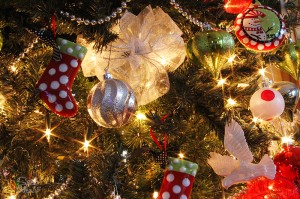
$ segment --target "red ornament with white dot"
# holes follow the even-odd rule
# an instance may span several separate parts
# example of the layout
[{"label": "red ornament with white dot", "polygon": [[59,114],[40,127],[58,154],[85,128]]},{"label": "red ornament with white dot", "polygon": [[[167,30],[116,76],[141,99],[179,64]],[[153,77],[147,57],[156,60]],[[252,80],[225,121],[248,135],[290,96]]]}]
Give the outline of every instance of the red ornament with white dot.
[{"label": "red ornament with white dot", "polygon": [[189,199],[191,194],[192,188],[195,178],[196,173],[199,166],[195,163],[180,159],[176,158],[169,158],[169,164],[167,169],[165,172],[163,181],[160,190],[159,194],[158,199]]},{"label": "red ornament with white dot", "polygon": [[279,116],[283,113],[285,105],[285,102],[283,97],[281,93],[274,89],[265,87],[256,91],[252,96],[250,100],[250,109],[254,117],[267,121],[271,120]]},{"label": "red ornament with white dot", "polygon": [[57,42],[62,56],[60,61],[56,61],[52,59],[41,77],[35,87],[40,90],[40,98],[46,103],[50,110],[57,114],[61,116],[67,117],[71,117],[75,115],[78,111],[78,107],[75,99],[72,94],[72,85],[79,69],[82,61],[87,51],[86,48],[75,43],[68,41],[64,39],[58,38]]},{"label": "red ornament with white dot", "polygon": [[247,48],[254,51],[265,52],[273,50],[280,46],[283,42],[285,38],[286,32],[286,27],[282,16],[278,12],[271,8],[267,6],[257,5],[252,6],[254,7],[249,8],[242,13],[238,15],[234,23],[235,33],[240,42]]}]

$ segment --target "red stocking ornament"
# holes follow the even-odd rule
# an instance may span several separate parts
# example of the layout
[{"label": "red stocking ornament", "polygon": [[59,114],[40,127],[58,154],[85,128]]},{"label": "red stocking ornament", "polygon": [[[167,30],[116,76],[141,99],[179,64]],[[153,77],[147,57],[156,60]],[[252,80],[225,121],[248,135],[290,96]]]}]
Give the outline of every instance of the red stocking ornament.
[{"label": "red stocking ornament", "polygon": [[197,164],[192,162],[176,158],[171,158],[170,156],[169,161],[168,169],[165,172],[162,184],[160,190],[159,194],[158,199],[189,199],[191,194],[192,188],[195,178],[196,173],[198,168]]},{"label": "red stocking ornament", "polygon": [[66,117],[71,117],[75,115],[78,111],[78,107],[74,97],[72,95],[72,85],[74,81],[76,75],[80,67],[82,61],[87,51],[86,48],[77,44],[64,39],[59,38],[56,40],[62,56],[61,61],[55,61],[53,58],[44,72],[42,76],[39,80],[36,86],[40,91],[40,97],[48,106],[53,112],[61,116]]}]

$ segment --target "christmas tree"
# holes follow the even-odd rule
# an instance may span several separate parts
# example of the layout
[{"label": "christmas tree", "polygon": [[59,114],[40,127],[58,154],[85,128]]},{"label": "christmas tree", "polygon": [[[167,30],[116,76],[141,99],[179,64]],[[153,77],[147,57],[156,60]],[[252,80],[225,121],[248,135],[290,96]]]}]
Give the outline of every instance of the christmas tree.
[{"label": "christmas tree", "polygon": [[[1,198],[27,198],[106,199],[110,198],[137,199],[160,198],[164,199],[207,198],[299,198],[299,166],[297,145],[300,140],[299,127],[300,115],[296,108],[299,96],[299,89],[295,84],[274,78],[274,65],[291,76],[291,81],[299,80],[299,44],[290,42],[299,17],[296,2],[267,0],[256,1],[200,0],[193,1],[175,0],[166,1],[156,0],[149,1],[139,0],[87,0],[33,1],[11,0],[0,2],[0,159]],[[265,75],[266,68],[270,73]]]}]

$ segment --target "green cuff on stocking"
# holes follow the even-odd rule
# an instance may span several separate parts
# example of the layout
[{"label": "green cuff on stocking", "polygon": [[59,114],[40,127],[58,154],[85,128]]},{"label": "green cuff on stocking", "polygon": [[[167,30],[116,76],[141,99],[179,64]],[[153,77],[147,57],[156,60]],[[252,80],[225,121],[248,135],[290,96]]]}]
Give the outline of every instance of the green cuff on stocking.
[{"label": "green cuff on stocking", "polygon": [[169,170],[176,171],[188,174],[195,176],[197,172],[198,168],[198,165],[195,163],[185,160],[178,158],[169,157],[168,159],[169,163],[168,168]]},{"label": "green cuff on stocking", "polygon": [[72,56],[81,60],[82,61],[85,56],[87,52],[87,49],[85,47],[72,42],[65,39],[59,38],[57,38],[57,43],[61,53],[64,53]]}]

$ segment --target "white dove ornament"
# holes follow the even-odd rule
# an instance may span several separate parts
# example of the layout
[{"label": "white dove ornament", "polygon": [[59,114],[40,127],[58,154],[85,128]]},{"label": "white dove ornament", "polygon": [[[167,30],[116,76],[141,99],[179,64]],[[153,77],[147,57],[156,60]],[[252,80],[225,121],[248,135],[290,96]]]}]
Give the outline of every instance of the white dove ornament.
[{"label": "white dove ornament", "polygon": [[273,161],[267,154],[263,156],[262,160],[257,164],[250,163],[254,160],[245,138],[244,133],[240,125],[234,120],[230,124],[226,124],[225,128],[224,145],[225,147],[235,158],[225,155],[223,156],[217,153],[213,152],[210,153],[210,159],[208,159],[208,164],[212,167],[216,174],[226,177],[222,181],[223,187],[227,189],[234,184],[245,182],[258,177],[263,176],[269,179],[274,179],[276,172],[276,167]]}]

